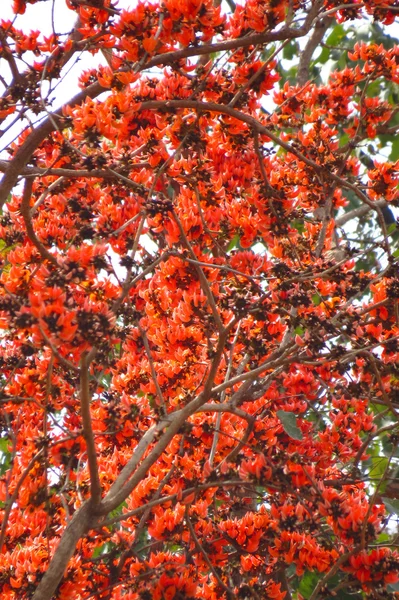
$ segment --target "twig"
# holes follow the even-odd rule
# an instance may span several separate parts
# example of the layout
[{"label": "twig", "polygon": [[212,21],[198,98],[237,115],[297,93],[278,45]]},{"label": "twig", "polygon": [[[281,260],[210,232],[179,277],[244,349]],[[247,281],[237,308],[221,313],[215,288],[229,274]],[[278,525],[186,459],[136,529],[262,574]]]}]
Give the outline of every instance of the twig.
[{"label": "twig", "polygon": [[207,298],[212,311],[213,318],[220,333],[224,332],[224,326],[219,314],[213,294],[210,288],[209,283],[200,266],[196,264],[196,256],[189,241],[179,218],[173,209],[172,213],[179,229],[182,242],[184,246],[188,251],[191,257],[195,262],[194,265],[196,269],[201,286]]},{"label": "twig", "polygon": [[155,369],[154,362],[152,356],[151,351],[146,333],[138,322],[138,328],[140,332],[146,352],[149,363],[152,376],[159,400],[162,411],[164,416],[166,415],[166,405],[164,397],[158,381],[157,374]]},{"label": "twig", "polygon": [[[209,457],[209,462],[211,467],[213,466],[213,462],[216,451],[218,441],[219,437],[219,431],[221,424],[222,411],[218,411],[215,424],[216,430],[214,435],[210,452]],[[240,330],[240,323],[239,321],[237,328],[230,350],[229,360],[224,380],[225,382],[229,379],[231,374],[235,348],[238,338]],[[221,395],[220,401],[221,405],[224,403],[226,395],[226,390],[224,390]]]},{"label": "twig", "polygon": [[225,591],[229,600],[233,600],[234,596],[233,592],[223,581],[218,574],[211,561],[210,560],[208,555],[199,540],[196,534],[193,526],[189,517],[189,508],[190,507],[186,506],[185,513],[185,519],[193,541],[195,546],[197,550],[203,557],[211,572],[221,588]]},{"label": "twig", "polygon": [[6,501],[4,509],[3,520],[0,533],[0,548],[2,548],[4,543],[9,516],[13,505],[16,501],[18,497],[19,491],[24,481],[35,464],[42,455],[44,451],[43,447],[29,462],[27,466],[23,472],[16,485],[13,493],[7,501]]},{"label": "twig", "polygon": [[[180,496],[177,492],[160,498],[154,498],[143,505],[115,517],[110,518],[100,522],[99,526],[109,526],[142,513],[149,508],[160,505],[164,503],[168,503],[178,499]],[[228,480],[223,482],[221,481],[215,482],[215,481],[188,488],[182,492],[181,499],[183,499],[198,491],[214,488],[239,486],[243,485],[243,480]]]}]

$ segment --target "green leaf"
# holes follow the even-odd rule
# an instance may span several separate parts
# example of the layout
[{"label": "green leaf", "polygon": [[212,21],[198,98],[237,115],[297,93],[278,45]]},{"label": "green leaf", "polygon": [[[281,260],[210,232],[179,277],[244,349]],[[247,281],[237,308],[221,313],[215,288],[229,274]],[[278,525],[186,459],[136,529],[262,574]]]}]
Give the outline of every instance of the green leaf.
[{"label": "green leaf", "polygon": [[379,481],[382,479],[386,472],[389,464],[389,459],[386,457],[380,455],[380,449],[377,444],[375,447],[374,454],[372,449],[374,445],[371,445],[370,448],[371,457],[371,461],[372,465],[369,472],[369,476],[373,479]]},{"label": "green leaf", "polygon": [[283,50],[283,58],[287,60],[291,60],[296,56],[299,54],[298,45],[295,41],[292,41],[286,45]]},{"label": "green leaf", "polygon": [[320,54],[315,60],[314,62],[317,63],[325,64],[329,59],[330,57],[330,50],[327,48],[323,48]]},{"label": "green leaf", "polygon": [[380,544],[389,543],[387,542],[391,541],[391,537],[388,533],[384,532],[378,536],[378,537],[376,541]]},{"label": "green leaf", "polygon": [[312,297],[312,301],[315,306],[318,306],[321,302],[321,298],[319,294],[314,294]]},{"label": "green leaf", "polygon": [[229,243],[226,250],[228,252],[238,247],[240,238],[239,234],[236,234]]},{"label": "green leaf", "polygon": [[145,527],[141,532],[137,540],[135,540],[134,545],[135,552],[141,557],[145,557],[145,548],[148,543],[149,538],[147,529]]},{"label": "green leaf", "polygon": [[377,80],[367,85],[366,94],[367,97],[376,97],[380,95],[381,91],[381,84],[379,80]]},{"label": "green leaf", "polygon": [[315,572],[311,572],[307,571],[303,576],[300,583],[298,590],[306,600],[310,597],[314,590],[317,584],[321,577],[321,575]]},{"label": "green leaf", "polygon": [[117,507],[112,511],[110,513],[110,517],[112,518],[120,516],[122,514],[123,510],[127,505],[127,503],[128,502],[124,501]]},{"label": "green leaf", "polygon": [[101,555],[106,553],[107,549],[107,543],[104,544],[100,546],[98,546],[94,549],[92,554],[92,558],[96,558]]},{"label": "green leaf", "polygon": [[332,31],[329,35],[326,40],[326,44],[329,46],[333,46],[339,43],[346,34],[345,27],[341,24],[339,24],[334,27]]},{"label": "green leaf", "polygon": [[386,508],[390,514],[399,515],[399,500],[397,499],[393,499],[385,497],[382,497],[382,499]]},{"label": "green leaf", "polygon": [[342,147],[346,145],[349,141],[349,135],[345,133],[346,134],[342,134],[339,138],[339,146]]},{"label": "green leaf", "polygon": [[389,160],[394,162],[398,160],[399,158],[399,137],[396,137],[392,142],[392,147],[391,152],[389,156]]},{"label": "green leaf", "polygon": [[2,476],[8,469],[10,465],[11,454],[9,450],[9,439],[6,437],[0,439],[0,476]]},{"label": "green leaf", "polygon": [[278,410],[276,414],[280,420],[285,431],[291,438],[298,440],[302,440],[303,436],[302,431],[298,428],[296,416],[292,412],[288,412],[283,410]]}]

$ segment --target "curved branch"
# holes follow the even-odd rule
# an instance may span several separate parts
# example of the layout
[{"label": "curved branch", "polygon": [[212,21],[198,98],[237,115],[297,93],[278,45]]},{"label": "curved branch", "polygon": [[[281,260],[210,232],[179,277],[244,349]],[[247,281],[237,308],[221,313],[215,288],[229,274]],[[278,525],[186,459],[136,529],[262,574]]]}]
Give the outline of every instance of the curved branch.
[{"label": "curved branch", "polygon": [[[22,146],[19,147],[9,165],[0,185],[0,209],[7,200],[9,194],[17,182],[22,170],[27,164],[36,149],[45,138],[55,129],[54,120],[62,117],[63,109],[62,107],[52,113],[50,117],[46,118],[40,125],[29,134]],[[76,106],[82,103],[88,98],[94,98],[106,90],[97,82],[96,82],[72,98],[68,105]]]},{"label": "curved branch", "polygon": [[[266,136],[279,146],[296,157],[314,170],[315,173],[322,174],[330,180],[335,182],[342,187],[350,190],[365,204],[371,209],[376,211],[378,215],[381,228],[385,239],[387,238],[387,232],[383,216],[379,205],[371,200],[355,185],[345,180],[337,174],[330,171],[326,168],[307,157],[295,147],[284,141],[265,126],[260,123],[257,119],[245,113],[243,113],[228,106],[215,103],[190,100],[169,100],[167,101],[147,101],[142,103],[139,110],[158,109],[169,110],[173,111],[179,108],[186,108],[206,112],[213,112],[228,115],[247,124],[255,131]],[[387,250],[389,254],[388,246]]]},{"label": "curved branch", "polygon": [[101,500],[101,486],[100,482],[95,444],[92,426],[92,422],[90,408],[91,395],[89,381],[89,363],[87,353],[83,353],[81,360],[80,375],[80,398],[81,412],[83,427],[84,439],[85,437],[90,477],[91,499],[94,510]]},{"label": "curved branch", "polygon": [[24,187],[21,205],[21,212],[24,222],[26,228],[26,232],[29,239],[39,252],[43,259],[47,260],[56,267],[59,267],[57,260],[44,246],[37,237],[32,224],[30,212],[30,201],[32,193],[33,180],[26,178]]}]

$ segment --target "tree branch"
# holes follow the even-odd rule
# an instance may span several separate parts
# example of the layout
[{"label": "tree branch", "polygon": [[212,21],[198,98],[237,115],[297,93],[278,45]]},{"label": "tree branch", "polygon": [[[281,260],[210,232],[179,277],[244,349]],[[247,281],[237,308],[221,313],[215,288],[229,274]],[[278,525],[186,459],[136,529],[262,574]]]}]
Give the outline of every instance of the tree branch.
[{"label": "tree branch", "polygon": [[91,501],[94,511],[101,501],[101,487],[99,475],[95,443],[92,426],[92,422],[90,408],[91,397],[89,379],[89,369],[90,365],[87,352],[84,352],[81,359],[80,376],[80,403],[83,428],[84,439],[85,437],[90,477],[90,483]]},{"label": "tree branch", "polygon": [[303,51],[300,55],[300,59],[298,69],[298,73],[296,83],[299,86],[303,86],[310,79],[309,70],[311,60],[314,52],[322,40],[326,31],[333,21],[332,17],[327,16],[322,19],[317,21],[314,29]]},{"label": "tree branch", "polygon": [[53,596],[64,574],[66,568],[70,559],[73,555],[79,539],[97,522],[93,517],[92,503],[88,501],[75,513],[61,537],[60,542],[55,551],[54,555],[31,600],[50,600]]},{"label": "tree branch", "polygon": [[35,464],[44,452],[44,449],[41,449],[29,462],[27,466],[23,472],[16,485],[13,493],[6,501],[4,506],[4,510],[2,518],[2,524],[0,532],[0,549],[2,548],[5,540],[6,533],[9,516],[11,511],[12,507],[17,500],[20,489],[24,481]]},{"label": "tree branch", "polygon": [[[40,144],[55,128],[54,123],[55,119],[62,117],[63,112],[63,108],[61,107],[44,120],[39,126],[30,133],[23,144],[17,150],[9,165],[0,185],[0,209],[8,199],[9,194],[17,182],[22,170],[28,162],[36,149]],[[68,105],[76,106],[82,103],[87,98],[94,98],[106,90],[97,82],[96,82],[72,98]]]},{"label": "tree branch", "polygon": [[[302,37],[308,33],[317,15],[318,8],[312,7],[308,14],[302,27],[296,29],[292,28],[284,28],[276,32],[267,32],[212,44],[208,44],[165,53],[154,57],[140,67],[139,71],[150,69],[155,66],[172,64],[184,58],[248,47],[252,45],[257,45],[275,41],[282,41]],[[19,147],[10,163],[6,173],[0,185],[0,209],[7,200],[22,171],[39,145],[55,128],[55,119],[62,117],[63,111],[62,107],[47,116],[41,124],[31,132],[23,144]],[[94,98],[108,90],[95,82],[73,97],[65,106],[76,106],[81,104],[88,98]],[[132,69],[131,64],[118,71],[123,72]]]},{"label": "tree branch", "polygon": [[60,267],[56,259],[44,246],[37,237],[33,227],[30,212],[30,201],[32,193],[33,180],[26,178],[24,187],[21,205],[21,213],[24,220],[27,235],[29,239],[39,252],[43,259],[48,261],[55,266]]}]

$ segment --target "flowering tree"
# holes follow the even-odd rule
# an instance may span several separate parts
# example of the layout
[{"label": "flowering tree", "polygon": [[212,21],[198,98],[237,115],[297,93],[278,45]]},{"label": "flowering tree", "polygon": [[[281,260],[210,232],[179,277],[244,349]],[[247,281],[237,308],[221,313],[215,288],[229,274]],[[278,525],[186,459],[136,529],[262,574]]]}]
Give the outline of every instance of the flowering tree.
[{"label": "flowering tree", "polygon": [[[77,19],[73,31],[45,35],[18,27],[19,15],[37,10],[36,0],[14,0],[15,21],[0,21],[1,85],[0,115],[5,140],[16,126],[19,133],[0,160],[1,236],[0,321],[1,326],[0,449],[0,590],[2,600],[142,599],[388,599],[397,597],[399,564],[395,518],[398,511],[399,367],[399,253],[392,207],[398,202],[399,46],[388,28],[399,12],[397,0],[336,1],[248,0],[239,5],[202,0],[167,0],[157,3],[98,0],[64,0]],[[53,89],[72,67],[82,90],[59,109],[52,108]],[[99,67],[81,72],[75,59],[83,54],[99,55]]]}]

